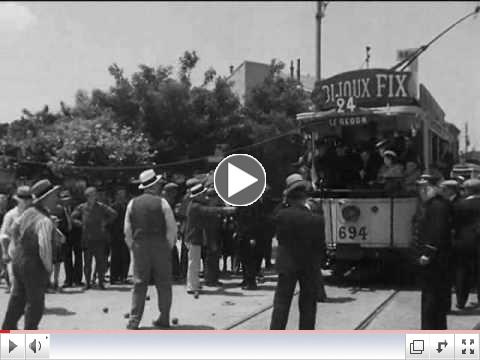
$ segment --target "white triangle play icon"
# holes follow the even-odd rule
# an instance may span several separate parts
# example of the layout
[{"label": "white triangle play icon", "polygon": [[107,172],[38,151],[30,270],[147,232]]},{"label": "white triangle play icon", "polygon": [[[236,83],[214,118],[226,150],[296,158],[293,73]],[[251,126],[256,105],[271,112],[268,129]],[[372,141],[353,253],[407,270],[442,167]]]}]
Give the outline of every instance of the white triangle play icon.
[{"label": "white triangle play icon", "polygon": [[252,185],[258,181],[258,179],[234,165],[228,162],[228,198],[234,195]]}]

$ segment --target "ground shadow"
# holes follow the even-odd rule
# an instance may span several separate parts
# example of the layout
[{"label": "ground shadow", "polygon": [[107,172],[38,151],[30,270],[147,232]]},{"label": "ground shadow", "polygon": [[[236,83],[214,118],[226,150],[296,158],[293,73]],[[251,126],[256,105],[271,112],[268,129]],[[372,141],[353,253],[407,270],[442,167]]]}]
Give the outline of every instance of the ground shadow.
[{"label": "ground shadow", "polygon": [[227,296],[238,297],[245,296],[245,294],[241,292],[237,292],[225,291],[225,289],[223,288],[217,288],[219,289],[205,290],[201,290],[199,295],[201,296],[204,295],[223,295]]},{"label": "ground shadow", "polygon": [[356,301],[356,299],[352,297],[328,297],[324,303],[332,303],[339,304],[348,303]]},{"label": "ground shadow", "polygon": [[139,330],[164,330],[168,331],[187,330],[215,330],[215,328],[210,326],[202,325],[191,325],[187,324],[185,325],[181,325],[173,326],[170,328],[165,329],[153,327],[154,326],[146,327],[140,327]]},{"label": "ground shadow", "polygon": [[117,286],[113,285],[115,286],[109,286],[103,291],[113,291],[126,292],[130,292],[132,287],[130,286]]},{"label": "ground shadow", "polygon": [[71,316],[76,315],[76,312],[73,312],[65,308],[61,307],[52,307],[50,308],[45,308],[44,314],[47,315],[66,316]]}]

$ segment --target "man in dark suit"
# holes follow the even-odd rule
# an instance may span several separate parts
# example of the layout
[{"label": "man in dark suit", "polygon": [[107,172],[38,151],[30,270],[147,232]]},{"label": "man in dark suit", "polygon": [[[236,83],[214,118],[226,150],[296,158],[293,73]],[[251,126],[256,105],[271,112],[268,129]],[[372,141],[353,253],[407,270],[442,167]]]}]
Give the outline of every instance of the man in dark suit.
[{"label": "man in dark suit", "polygon": [[276,231],[278,242],[278,252],[276,264],[278,273],[278,281],[274,299],[274,306],[270,326],[270,330],[282,330],[286,328],[291,302],[297,281],[300,283],[300,290],[299,303],[300,315],[299,330],[313,330],[315,326],[317,303],[318,267],[324,253],[325,243],[323,238],[324,230],[324,222],[322,216],[308,209],[306,205],[308,184],[300,174],[291,174],[286,181],[286,189],[284,193],[286,201],[285,206],[279,210],[276,216]]},{"label": "man in dark suit", "polygon": [[418,220],[418,248],[417,261],[420,266],[421,292],[421,330],[440,330],[447,329],[447,300],[450,289],[448,278],[449,274],[448,261],[451,250],[452,215],[450,203],[440,195],[437,185],[439,179],[432,176],[425,176],[418,182],[419,188],[419,193],[423,208],[422,215]]},{"label": "man in dark suit", "polygon": [[456,286],[457,308],[462,309],[464,308],[468,298],[472,284],[476,281],[477,294],[480,294],[480,283],[478,274],[479,270],[478,261],[478,252],[480,237],[480,180],[476,179],[471,179],[466,181],[463,185],[465,191],[466,197],[457,202],[454,207],[454,225],[455,229],[454,250],[456,261]]}]

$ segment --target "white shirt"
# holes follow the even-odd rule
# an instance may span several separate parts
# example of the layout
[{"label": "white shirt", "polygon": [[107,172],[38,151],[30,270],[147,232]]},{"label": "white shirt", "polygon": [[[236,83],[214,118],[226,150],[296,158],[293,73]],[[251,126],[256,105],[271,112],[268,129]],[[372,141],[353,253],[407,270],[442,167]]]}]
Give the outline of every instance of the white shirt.
[{"label": "white shirt", "polygon": [[15,220],[12,226],[12,238],[14,243],[17,244],[20,240],[23,233],[29,226],[34,226],[34,231],[37,235],[38,239],[39,252],[39,256],[47,272],[51,273],[53,266],[52,262],[53,250],[52,244],[54,235],[54,229],[56,232],[56,228],[52,220],[47,216],[43,214],[38,210],[32,207],[26,210],[20,217]]},{"label": "white shirt", "polygon": [[[163,198],[161,198],[162,202],[162,208],[165,220],[166,228],[166,237],[169,244],[172,249],[177,239],[177,224],[172,210],[170,206],[167,201]],[[131,224],[130,217],[132,209],[133,199],[127,205],[125,217],[124,222],[124,227],[125,241],[128,247],[131,248],[133,241],[132,225]]]},{"label": "white shirt", "polygon": [[7,252],[8,256],[11,258],[13,257],[14,245],[13,241],[11,241],[12,233],[12,227],[15,221],[19,218],[22,213],[17,206],[10,210],[5,214],[2,225],[0,231],[0,240],[2,244],[3,250]]}]

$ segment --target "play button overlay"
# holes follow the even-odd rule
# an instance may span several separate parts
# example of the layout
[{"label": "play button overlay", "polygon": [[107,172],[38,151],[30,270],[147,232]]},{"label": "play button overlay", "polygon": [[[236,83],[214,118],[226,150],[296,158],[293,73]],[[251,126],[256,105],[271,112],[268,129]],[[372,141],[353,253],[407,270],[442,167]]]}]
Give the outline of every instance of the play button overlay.
[{"label": "play button overlay", "polygon": [[223,159],[218,165],[214,173],[214,187],[219,197],[228,204],[234,206],[247,206],[252,204],[262,196],[266,186],[266,174],[262,165],[258,160],[251,156],[246,154],[233,154]]},{"label": "play button overlay", "polygon": [[1,334],[0,338],[1,342],[1,346],[0,359],[25,359],[25,334],[10,334],[4,333],[6,334]]}]

